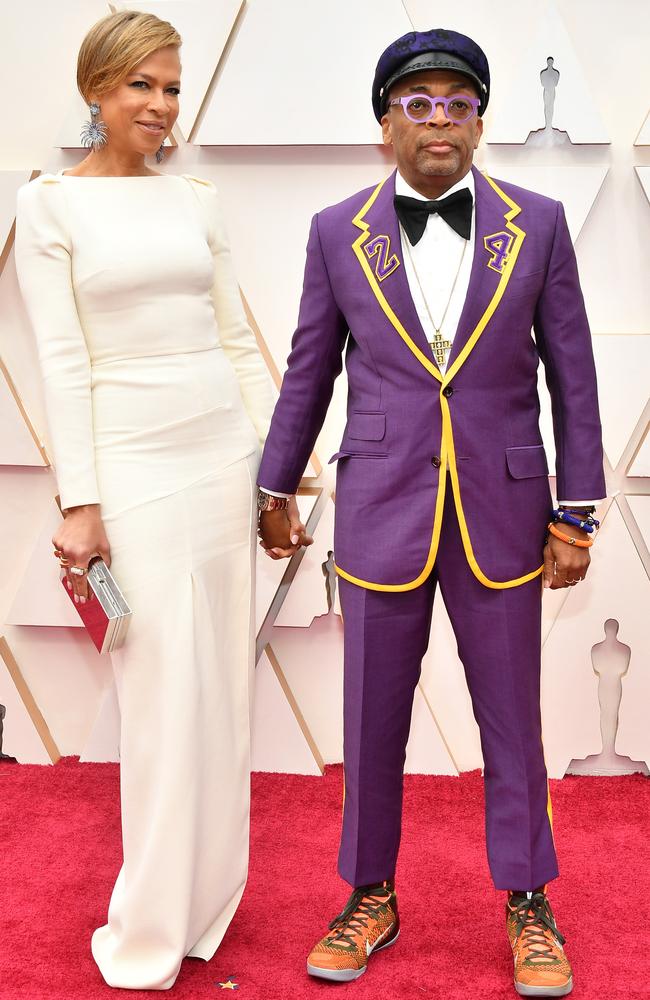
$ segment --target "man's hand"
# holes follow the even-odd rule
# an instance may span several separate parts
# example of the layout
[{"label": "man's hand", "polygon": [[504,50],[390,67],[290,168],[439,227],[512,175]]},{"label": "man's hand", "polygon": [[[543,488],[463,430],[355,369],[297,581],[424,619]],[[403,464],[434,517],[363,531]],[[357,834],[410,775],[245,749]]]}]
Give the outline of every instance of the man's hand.
[{"label": "man's hand", "polygon": [[293,556],[301,546],[308,546],[313,544],[313,538],[306,534],[305,525],[301,522],[296,498],[291,497],[287,510],[261,511],[258,533],[261,547],[265,549],[267,555],[274,560]]},{"label": "man's hand", "polygon": [[[564,541],[549,533],[548,541],[544,549],[544,588],[559,589],[574,585],[585,577],[590,564],[589,548],[578,547]],[[582,540],[593,538],[589,533],[573,525],[563,522],[556,525],[563,533]]]}]

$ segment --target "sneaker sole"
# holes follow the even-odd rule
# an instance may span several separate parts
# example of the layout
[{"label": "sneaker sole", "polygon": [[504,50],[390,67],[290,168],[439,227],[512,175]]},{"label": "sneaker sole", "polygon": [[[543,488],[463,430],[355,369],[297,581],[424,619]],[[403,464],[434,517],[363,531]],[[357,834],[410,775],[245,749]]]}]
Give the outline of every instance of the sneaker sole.
[{"label": "sneaker sole", "polygon": [[572,991],[573,985],[572,977],[566,985],[553,987],[537,987],[520,984],[515,981],[514,985],[516,990],[519,995],[524,996],[552,997],[568,995]]},{"label": "sneaker sole", "polygon": [[[359,969],[349,969],[335,970],[325,969],[311,965],[307,961],[307,971],[309,975],[320,978],[326,979],[331,981],[344,982],[353,981],[361,977],[366,971],[367,965]],[[394,937],[385,943],[380,945],[372,951],[368,958],[372,957],[376,953],[394,944],[397,940],[401,931],[399,929]]]}]

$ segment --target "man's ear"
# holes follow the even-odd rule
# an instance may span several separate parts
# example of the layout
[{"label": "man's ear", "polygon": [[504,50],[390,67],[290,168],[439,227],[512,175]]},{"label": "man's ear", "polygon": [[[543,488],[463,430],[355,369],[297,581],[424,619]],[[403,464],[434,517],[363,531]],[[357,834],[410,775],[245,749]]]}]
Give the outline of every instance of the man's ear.
[{"label": "man's ear", "polygon": [[483,132],[483,118],[476,118],[476,135],[474,147],[475,149],[478,148]]},{"label": "man's ear", "polygon": [[381,123],[383,143],[386,145],[392,145],[392,138],[390,120],[388,112],[381,117]]}]

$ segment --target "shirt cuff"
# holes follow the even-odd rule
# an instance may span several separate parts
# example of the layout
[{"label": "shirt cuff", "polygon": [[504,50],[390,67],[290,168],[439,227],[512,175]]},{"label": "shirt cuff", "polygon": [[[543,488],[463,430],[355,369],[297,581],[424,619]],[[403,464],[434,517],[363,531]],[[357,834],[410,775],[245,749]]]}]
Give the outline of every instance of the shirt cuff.
[{"label": "shirt cuff", "polygon": [[270,490],[258,484],[258,488],[268,495],[280,498],[289,499],[294,495],[291,494],[282,493]]},{"label": "shirt cuff", "polygon": [[581,500],[577,501],[563,500],[558,499],[557,504],[558,505],[577,507],[588,506],[598,506],[602,503],[604,498],[593,500]]}]

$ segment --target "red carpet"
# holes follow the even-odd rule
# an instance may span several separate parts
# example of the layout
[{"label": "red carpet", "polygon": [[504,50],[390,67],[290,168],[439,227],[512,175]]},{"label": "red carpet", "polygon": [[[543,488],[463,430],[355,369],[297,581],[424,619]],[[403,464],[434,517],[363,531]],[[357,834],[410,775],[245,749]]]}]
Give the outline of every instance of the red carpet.
[{"label": "red carpet", "polygon": [[[325,779],[275,775],[254,775],[252,865],[245,898],[215,958],[209,963],[186,959],[171,996],[196,1000],[233,995],[217,985],[233,976],[240,1000],[269,1000],[336,997],[385,1000],[452,1000],[512,998],[511,959],[503,924],[502,894],[492,890],[484,854],[481,781],[478,771],[459,778],[407,777],[404,828],[398,883],[403,927],[400,942],[371,961],[367,974],[355,984],[332,985],[309,980],[304,971],[306,953],[347,897],[347,889],[335,874],[342,776],[340,767],[329,768]],[[118,768],[114,765],[89,765],[68,758],[52,768],[0,764],[0,1000],[103,1000],[122,995],[136,998],[155,995],[139,991],[119,993],[104,985],[89,953],[92,930],[104,921],[111,888],[120,863]],[[650,879],[649,856],[650,781],[640,776],[613,778],[569,778],[552,784],[556,837],[562,872],[550,896],[574,966],[576,1000],[635,1000],[650,997]]]}]

